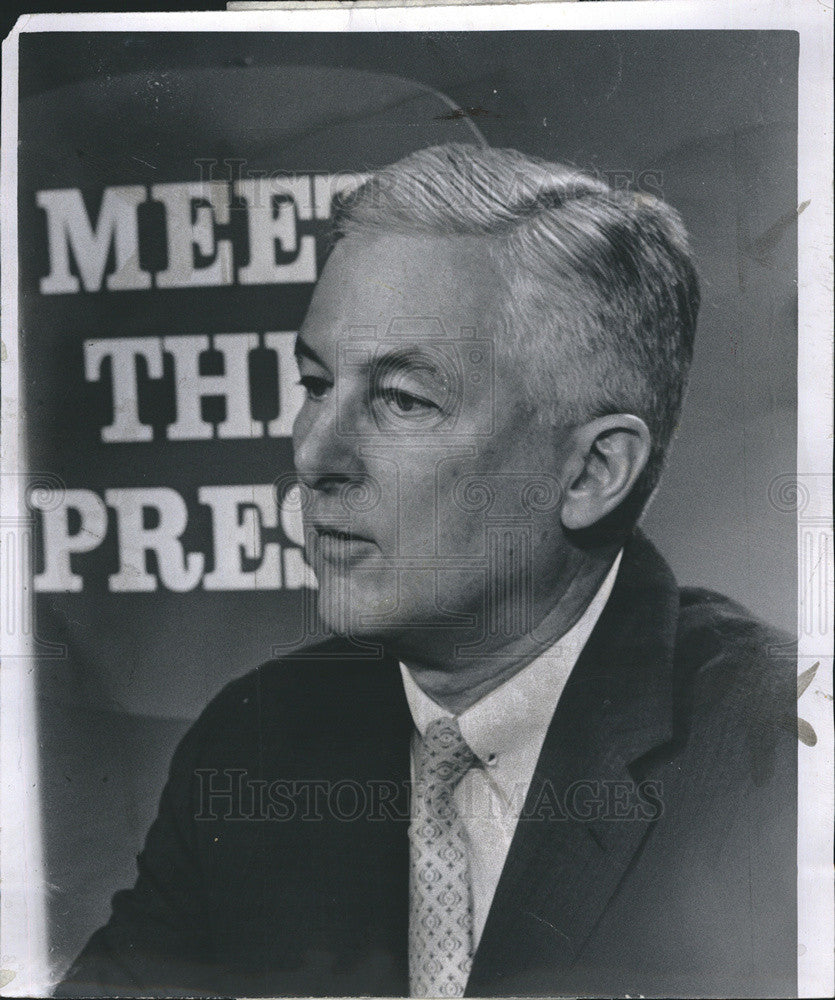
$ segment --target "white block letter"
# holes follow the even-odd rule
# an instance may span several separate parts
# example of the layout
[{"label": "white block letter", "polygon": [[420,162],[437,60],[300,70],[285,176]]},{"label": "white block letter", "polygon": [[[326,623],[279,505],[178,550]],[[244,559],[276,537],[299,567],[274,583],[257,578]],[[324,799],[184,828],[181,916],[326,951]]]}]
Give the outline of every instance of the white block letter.
[{"label": "white block letter", "polygon": [[[214,223],[229,224],[229,187],[223,182],[199,183],[201,182],[157,184],[152,187],[152,197],[166,205],[168,268],[157,274],[156,283],[159,288],[218,286],[233,284],[233,276],[231,243],[227,240],[216,240]],[[197,265],[195,247],[209,262]]]},{"label": "white block letter", "polygon": [[[309,176],[299,177],[281,177],[240,180],[235,183],[235,193],[247,201],[250,251],[250,263],[238,271],[240,284],[313,283],[316,279],[315,238],[308,234],[299,240],[297,230],[298,219],[310,220],[312,216],[311,183]],[[281,265],[276,262],[277,247],[284,254],[297,254],[292,261]]]},{"label": "white block letter", "polygon": [[[213,513],[214,570],[204,577],[203,585],[206,590],[256,590],[281,589],[280,547],[278,543],[263,544],[262,535],[263,528],[276,528],[278,524],[278,511],[275,490],[272,485],[204,486],[197,493],[200,502],[210,507]],[[245,572],[242,567],[242,554],[253,560],[261,559],[258,568]]]},{"label": "white block letter", "polygon": [[[115,592],[149,592],[157,589],[157,579],[146,569],[146,552],[153,551],[156,555],[160,580],[169,590],[181,592],[194,589],[203,574],[204,556],[198,553],[185,554],[179,539],[186,527],[188,514],[185,502],[175,490],[167,487],[114,488],[105,492],[105,502],[117,511],[117,529],[120,565],[119,573],[109,576],[109,589]],[[151,528],[144,527],[143,516],[146,509],[155,510],[159,524]]]},{"label": "white block letter", "polygon": [[[79,592],[83,589],[83,578],[71,571],[70,553],[90,552],[102,542],[107,532],[107,512],[104,504],[97,494],[85,489],[67,489],[61,506],[52,509],[42,508],[42,521],[44,556],[44,571],[33,579],[36,591]],[[79,530],[71,534],[69,528],[69,510],[73,510],[80,516]],[[33,493],[30,502],[38,507],[37,494]]]},{"label": "white block letter", "polygon": [[339,195],[343,195],[359,187],[373,175],[369,174],[359,174],[342,173],[338,174],[315,174],[313,179],[314,189],[314,205],[315,217],[322,220],[329,219],[332,213],[332,207],[333,199]]},{"label": "white block letter", "polygon": [[279,412],[277,417],[268,423],[267,428],[268,435],[272,437],[291,437],[293,423],[304,401],[305,395],[304,389],[298,384],[298,368],[294,353],[295,340],[296,334],[292,332],[271,332],[264,335],[264,343],[265,347],[276,352],[278,364],[278,398]]},{"label": "white block letter", "polygon": [[284,548],[284,589],[298,589],[305,588],[316,589],[317,583],[314,573],[303,557],[304,537],[304,529],[301,511],[300,487],[294,486],[287,493],[280,509],[280,520],[282,529],[287,537],[296,547],[289,546]]},{"label": "white block letter", "polygon": [[152,441],[153,428],[140,422],[138,408],[137,369],[137,359],[142,356],[146,361],[149,378],[160,379],[163,374],[162,342],[160,338],[150,337],[87,340],[84,345],[85,377],[88,381],[96,381],[100,378],[102,361],[109,356],[112,363],[112,383],[113,423],[102,429],[101,436],[104,442],[125,442]]},{"label": "white block letter", "polygon": [[223,334],[212,337],[212,347],[224,356],[224,375],[201,375],[199,371],[199,354],[209,349],[209,338],[203,335],[167,337],[163,339],[164,349],[175,357],[177,421],[166,428],[169,440],[186,440],[209,439],[213,436],[212,424],[201,419],[201,399],[218,395],[225,400],[226,419],[218,425],[218,437],[225,439],[261,437],[263,433],[262,422],[252,420],[251,409],[248,356],[250,352],[258,347],[257,334]]},{"label": "white block letter", "polygon": [[115,271],[107,277],[106,287],[111,291],[145,289],[151,287],[151,276],[139,268],[139,250],[137,206],[146,200],[146,189],[142,186],[106,187],[95,231],[90,224],[79,189],[47,190],[36,192],[36,202],[46,213],[51,274],[41,280],[40,289],[43,294],[74,293],[79,291],[79,281],[70,271],[70,248],[73,254],[84,289],[89,292],[100,290],[111,245],[115,245]]}]

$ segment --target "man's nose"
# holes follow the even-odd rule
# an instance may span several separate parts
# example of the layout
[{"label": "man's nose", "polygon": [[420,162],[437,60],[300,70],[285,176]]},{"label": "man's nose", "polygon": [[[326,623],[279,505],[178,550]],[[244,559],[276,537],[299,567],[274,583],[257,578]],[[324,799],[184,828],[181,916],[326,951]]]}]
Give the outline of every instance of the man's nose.
[{"label": "man's nose", "polygon": [[308,402],[304,404],[294,423],[293,440],[294,464],[300,481],[311,489],[326,490],[358,479],[365,473],[359,450],[359,426],[349,399],[339,399],[336,392],[331,392],[326,400],[318,403]]}]

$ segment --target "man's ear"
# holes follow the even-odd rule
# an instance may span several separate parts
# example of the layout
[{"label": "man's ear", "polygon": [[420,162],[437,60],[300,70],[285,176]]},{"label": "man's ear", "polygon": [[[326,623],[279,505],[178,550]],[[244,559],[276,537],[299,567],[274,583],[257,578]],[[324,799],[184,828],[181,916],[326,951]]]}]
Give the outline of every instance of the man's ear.
[{"label": "man's ear", "polygon": [[646,424],[640,417],[630,414],[611,414],[597,418],[575,428],[573,432],[571,453],[564,465],[565,483],[561,513],[562,523],[567,530],[581,530],[591,527],[616,508],[625,500],[648,461],[651,448],[651,434]]}]

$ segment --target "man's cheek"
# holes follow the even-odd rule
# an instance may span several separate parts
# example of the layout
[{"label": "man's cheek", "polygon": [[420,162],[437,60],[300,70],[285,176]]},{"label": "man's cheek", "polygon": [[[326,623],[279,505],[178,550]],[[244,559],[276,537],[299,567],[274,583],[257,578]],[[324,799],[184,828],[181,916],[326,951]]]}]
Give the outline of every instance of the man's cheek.
[{"label": "man's cheek", "polygon": [[416,557],[435,551],[436,527],[438,510],[434,489],[426,487],[426,483],[415,483],[407,479],[401,480],[399,501],[397,505],[397,515],[400,555]]}]

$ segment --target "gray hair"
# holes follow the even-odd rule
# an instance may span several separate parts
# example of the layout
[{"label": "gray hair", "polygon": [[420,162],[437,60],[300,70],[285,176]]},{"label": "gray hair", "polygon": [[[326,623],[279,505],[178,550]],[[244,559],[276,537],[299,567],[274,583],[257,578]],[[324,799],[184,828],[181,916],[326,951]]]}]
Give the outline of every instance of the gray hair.
[{"label": "gray hair", "polygon": [[642,193],[615,189],[591,175],[512,150],[452,144],[420,150],[376,173],[344,202],[337,219],[338,235],[370,237],[381,232],[409,235],[488,236],[485,248],[504,284],[502,320],[509,349],[527,366],[529,402],[543,418],[575,424],[609,413],[628,412],[641,416],[652,433],[650,459],[629,500],[636,518],[657,484],[680,413],[690,366],[700,291],[684,227],[677,212],[661,200]]}]

